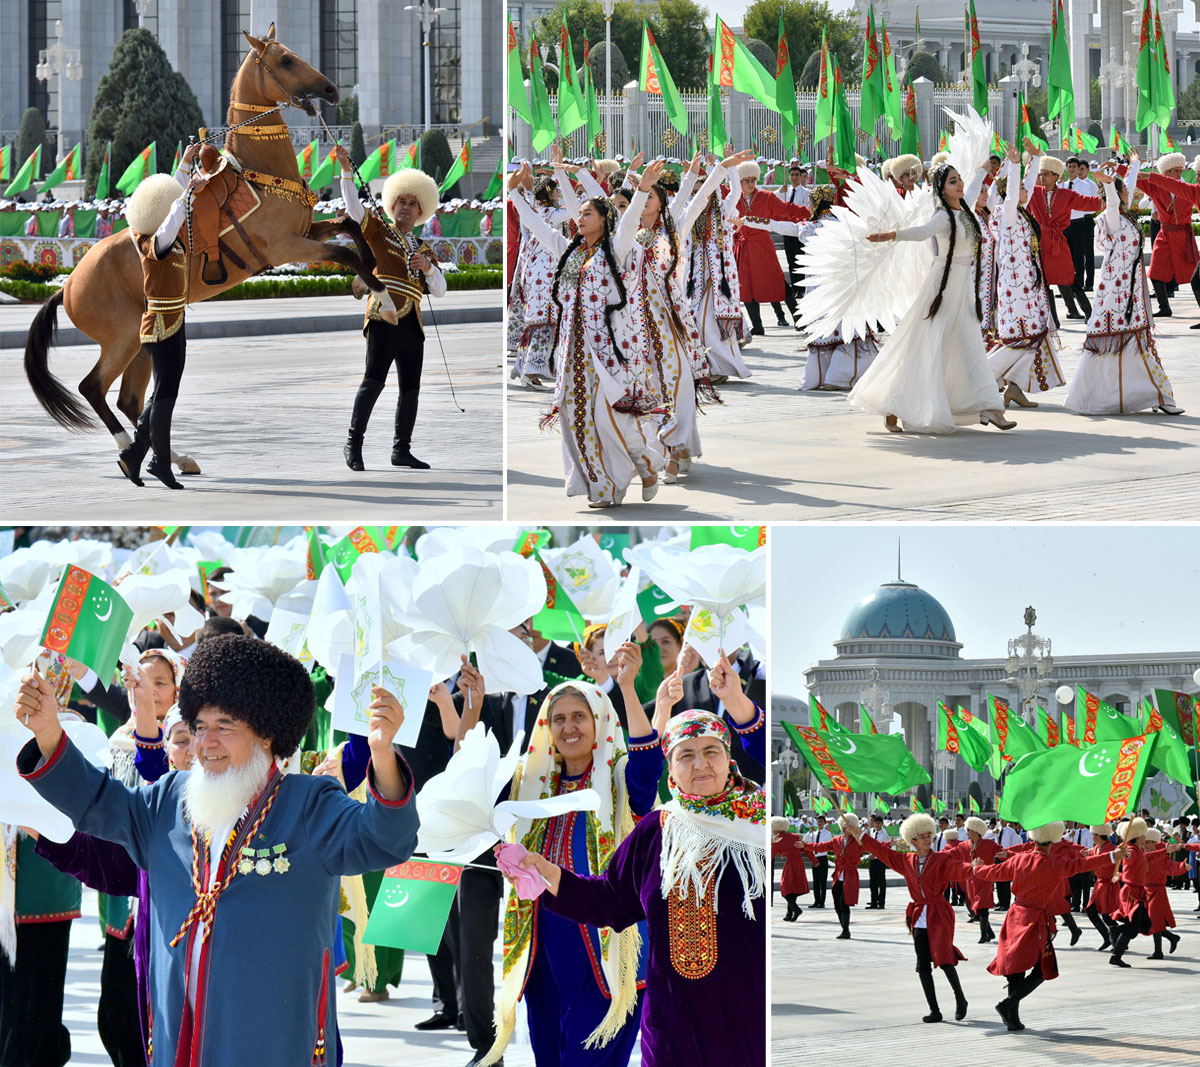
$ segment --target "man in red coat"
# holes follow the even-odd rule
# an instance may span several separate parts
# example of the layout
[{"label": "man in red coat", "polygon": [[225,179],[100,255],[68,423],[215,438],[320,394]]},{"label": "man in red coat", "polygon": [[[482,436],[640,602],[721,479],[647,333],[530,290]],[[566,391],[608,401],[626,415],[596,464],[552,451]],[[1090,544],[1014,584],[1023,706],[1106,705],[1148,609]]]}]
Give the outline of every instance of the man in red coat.
[{"label": "man in red coat", "polygon": [[787,911],[783,921],[794,922],[804,912],[797,902],[797,898],[810,892],[804,864],[804,846],[799,835],[791,831],[787,817],[777,816],[771,819],[772,838],[771,851],[772,861],[777,856],[782,856],[785,862],[780,881],[780,891],[787,903]]},{"label": "man in red coat", "polygon": [[[1063,231],[1070,225],[1072,210],[1096,212],[1104,209],[1105,203],[1099,196],[1089,197],[1057,184],[1065,170],[1065,164],[1053,156],[1041,156],[1039,148],[1026,137],[1025,146],[1035,158],[1026,177],[1026,188],[1029,194],[1027,209],[1039,225],[1041,232],[1040,243],[1043,276],[1047,286],[1056,285],[1067,310],[1068,319],[1091,318],[1091,306],[1081,284],[1076,286],[1075,260]],[[1076,300],[1084,312],[1081,316],[1076,306]]]},{"label": "man in red coat", "polygon": [[[985,864],[992,864],[1001,849],[997,841],[987,838],[987,825],[982,818],[972,815],[964,821],[967,840],[958,842],[957,851],[958,857],[968,863],[980,858]],[[989,920],[990,909],[994,906],[992,882],[971,878],[964,882],[968,908],[980,925],[979,943],[987,943],[996,939]]]},{"label": "man in red coat", "polygon": [[[1104,951],[1110,947],[1117,924],[1111,917],[1119,908],[1119,891],[1117,885],[1109,879],[1097,879],[1095,883],[1085,909],[1085,914],[1104,939],[1099,951]],[[1110,853],[1115,848],[1111,838],[1113,831],[1109,822],[1090,827],[1093,840],[1092,854],[1097,855]]]},{"label": "man in red coat", "polygon": [[[1181,180],[1186,158],[1180,153],[1170,153],[1161,157],[1156,163],[1157,175],[1149,170],[1138,173],[1137,189],[1147,195],[1155,205],[1159,226],[1153,245],[1149,274],[1159,306],[1156,315],[1169,318],[1172,314],[1168,299],[1167,287],[1168,283],[1182,284],[1191,281],[1194,295],[1200,305],[1200,280],[1196,278],[1197,250],[1191,227],[1192,210],[1200,204],[1200,187]],[[1199,322],[1192,328],[1200,328]]]},{"label": "man in red coat", "polygon": [[1065,834],[1065,823],[1055,822],[1031,829],[1028,834],[1037,847],[1028,851],[1014,851],[1001,862],[987,866],[981,858],[974,861],[974,877],[990,881],[1012,881],[1013,900],[1001,930],[996,957],[987,969],[993,975],[1006,977],[1009,995],[996,1005],[996,1010],[1010,1031],[1024,1030],[1018,1014],[1019,1002],[1046,980],[1058,977],[1057,964],[1052,942],[1056,930],[1054,913],[1061,903],[1063,881],[1076,871],[1091,870],[1103,872],[1101,877],[1111,877],[1114,862],[1129,853],[1125,845],[1107,855],[1070,857],[1061,853],[1052,855],[1051,848]]},{"label": "man in red coat", "polygon": [[[773,303],[779,326],[788,326],[779,303],[786,300],[794,320],[796,312],[795,295],[786,284],[771,235],[766,230],[743,226],[737,230],[734,239],[734,254],[738,269],[741,297],[752,323],[752,334],[764,334],[759,308],[760,302]],[[738,165],[742,194],[737,206],[740,216],[758,221],[779,220],[798,222],[812,217],[808,207],[785,204],[772,194],[758,189],[759,164],[752,160]]]},{"label": "man in red coat", "polygon": [[850,909],[857,904],[860,886],[858,863],[863,851],[858,838],[862,835],[858,817],[853,813],[848,812],[839,817],[838,822],[844,833],[823,844],[805,845],[805,851],[811,854],[822,851],[831,853],[835,858],[832,893],[835,910],[842,927],[842,932],[836,939],[850,939]]}]

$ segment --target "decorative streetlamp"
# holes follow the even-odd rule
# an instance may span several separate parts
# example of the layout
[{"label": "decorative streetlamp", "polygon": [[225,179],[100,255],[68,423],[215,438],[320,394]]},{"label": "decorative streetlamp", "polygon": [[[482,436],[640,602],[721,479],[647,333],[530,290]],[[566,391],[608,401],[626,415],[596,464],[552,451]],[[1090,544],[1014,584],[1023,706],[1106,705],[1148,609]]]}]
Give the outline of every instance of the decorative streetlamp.
[{"label": "decorative streetlamp", "polygon": [[82,69],[79,50],[65,47],[63,43],[64,31],[62,21],[58,19],[55,24],[55,44],[39,52],[39,60],[35,68],[35,77],[42,82],[48,82],[51,77],[57,77],[57,142],[56,163],[62,161],[64,148],[62,79],[64,75],[71,81],[80,81],[82,76]]},{"label": "decorative streetlamp", "polygon": [[154,0],[134,0],[134,5],[138,15],[138,22],[139,28],[143,27],[146,14]]},{"label": "decorative streetlamp", "polygon": [[601,0],[605,19],[606,70],[605,87],[605,105],[603,122],[606,151],[611,151],[612,142],[611,129],[611,115],[612,107],[611,84],[612,65],[611,54],[611,23],[615,7],[616,0]]},{"label": "decorative streetlamp", "polygon": [[1009,683],[1014,686],[1021,695],[1023,717],[1033,725],[1032,701],[1043,687],[1052,684],[1053,659],[1051,653],[1051,641],[1033,633],[1033,626],[1036,621],[1036,610],[1031,606],[1026,608],[1024,618],[1027,629],[1026,633],[1008,641],[1008,653],[1005,665]]},{"label": "decorative streetlamp", "polygon": [[1027,91],[1030,84],[1037,88],[1041,84],[1040,65],[1029,59],[1029,43],[1023,43],[1021,47],[1022,59],[1013,64],[1012,73],[1020,79],[1022,97],[1027,97]]},{"label": "decorative streetlamp", "polygon": [[[891,712],[890,697],[890,692],[880,687],[881,675],[877,668],[872,668],[869,676],[871,684],[862,691],[860,698],[861,703],[867,708],[878,728],[878,720],[884,718],[890,719]],[[860,721],[860,731],[862,726]]]},{"label": "decorative streetlamp", "polygon": [[430,46],[430,31],[438,16],[448,11],[445,7],[432,7],[429,0],[422,0],[416,5],[406,5],[404,10],[418,13],[423,31],[424,79],[424,126],[427,131],[431,124]]}]

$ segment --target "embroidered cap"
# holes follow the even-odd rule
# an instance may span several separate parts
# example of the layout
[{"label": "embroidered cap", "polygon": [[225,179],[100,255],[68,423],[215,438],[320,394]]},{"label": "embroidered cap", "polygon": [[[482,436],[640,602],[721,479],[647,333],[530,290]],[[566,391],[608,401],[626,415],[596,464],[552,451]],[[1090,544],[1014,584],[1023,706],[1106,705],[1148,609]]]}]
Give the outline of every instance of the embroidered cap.
[{"label": "embroidered cap", "polygon": [[671,719],[664,733],[662,744],[663,752],[669,756],[672,749],[682,741],[694,738],[709,736],[717,737],[728,750],[731,744],[728,727],[720,719],[708,712],[696,710],[689,710]]}]

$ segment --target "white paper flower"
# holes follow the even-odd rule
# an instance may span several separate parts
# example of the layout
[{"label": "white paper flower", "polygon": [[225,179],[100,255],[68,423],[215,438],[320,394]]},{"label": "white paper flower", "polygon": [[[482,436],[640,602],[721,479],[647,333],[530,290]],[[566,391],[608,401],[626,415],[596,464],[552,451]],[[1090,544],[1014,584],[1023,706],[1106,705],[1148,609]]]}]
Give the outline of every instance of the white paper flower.
[{"label": "white paper flower", "polygon": [[221,580],[224,590],[222,598],[231,605],[231,613],[234,618],[244,621],[249,615],[269,622],[276,601],[293,591],[297,585],[306,580],[306,565],[302,542],[295,540],[286,545],[232,549],[229,556],[223,557],[232,570]]},{"label": "white paper flower", "polygon": [[412,628],[412,633],[389,644],[388,651],[399,660],[431,671],[436,679],[448,678],[461,667],[460,655],[475,653],[489,692],[535,693],[543,684],[540,663],[530,647],[508,631],[537,612],[544,605],[547,586],[539,565],[512,552],[493,554],[466,547],[453,548],[419,564],[415,579],[407,589],[387,588],[397,621]]},{"label": "white paper flower", "polygon": [[316,583],[316,591],[308,620],[305,642],[314,659],[329,669],[335,669],[342,655],[353,656],[355,649],[355,632],[350,599],[334,567],[326,567]]},{"label": "white paper flower", "polygon": [[703,607],[722,617],[735,608],[765,595],[766,582],[766,547],[749,551],[726,544],[706,545],[685,553],[656,543],[634,545],[624,551],[628,562],[640,566],[645,574],[677,602]]},{"label": "white paper flower", "polygon": [[10,611],[0,614],[0,658],[13,670],[26,670],[37,656],[50,607],[54,600],[57,586],[54,582],[45,586],[39,596]]},{"label": "white paper flower", "polygon": [[[127,638],[132,641],[142,629],[160,619],[177,637],[187,638],[203,626],[204,618],[190,603],[191,585],[188,573],[180,567],[155,574],[133,573],[122,579],[116,589],[134,613]],[[165,620],[165,615],[171,615],[173,621]]]},{"label": "white paper flower", "polygon": [[563,590],[585,618],[590,621],[607,622],[613,611],[613,605],[620,583],[620,565],[598,545],[594,537],[586,535],[570,546],[560,549],[543,549],[539,555]]},{"label": "white paper flower", "polygon": [[73,541],[39,541],[30,546],[19,549],[0,559],[0,583],[13,601],[18,603],[38,597],[46,586],[57,582],[65,566],[69,564],[77,565],[93,574],[104,575],[112,558],[112,545],[105,542],[82,539]]},{"label": "white paper flower", "polygon": [[600,799],[594,790],[588,789],[541,801],[497,801],[505,786],[509,784],[520,758],[524,732],[518,732],[507,755],[502,758],[496,738],[480,723],[468,732],[444,771],[429,780],[416,797],[420,825],[417,848],[435,862],[470,862],[502,839],[518,818],[548,817],[572,811],[589,811],[598,809]]},{"label": "white paper flower", "polygon": [[475,526],[465,527],[447,526],[431,528],[416,541],[415,550],[417,560],[424,561],[455,547],[471,547],[487,552],[512,551],[522,527],[505,525],[501,526]]}]

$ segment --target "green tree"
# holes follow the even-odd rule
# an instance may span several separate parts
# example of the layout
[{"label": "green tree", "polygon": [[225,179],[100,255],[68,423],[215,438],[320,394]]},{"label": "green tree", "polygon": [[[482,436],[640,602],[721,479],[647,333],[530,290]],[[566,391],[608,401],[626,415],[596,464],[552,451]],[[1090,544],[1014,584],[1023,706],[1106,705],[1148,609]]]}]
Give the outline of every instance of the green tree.
[{"label": "green tree", "polygon": [[351,159],[355,166],[361,167],[366,158],[366,152],[362,124],[356,120],[351,127],[350,152]]},{"label": "green tree", "polygon": [[764,41],[753,37],[744,38],[744,43],[750,52],[772,76],[774,76],[775,66],[775,50],[767,45]]},{"label": "green tree", "polygon": [[439,129],[430,129],[423,133],[420,140],[420,154],[421,170],[428,174],[440,185],[453,164],[455,158],[444,132]]},{"label": "green tree", "polygon": [[[1186,89],[1178,96],[1176,114],[1179,119],[1189,118],[1193,119],[1200,118],[1200,77],[1194,77],[1189,83]],[[1098,108],[1095,113],[1099,113]]]},{"label": "green tree", "polygon": [[948,79],[946,74],[938,60],[931,53],[920,51],[914,54],[908,64],[901,82],[906,87],[919,77],[925,77],[936,85],[946,83]]},{"label": "green tree", "polygon": [[350,94],[339,101],[335,108],[335,122],[339,125],[350,125],[359,120],[359,103],[357,94]]},{"label": "green tree", "polygon": [[[603,93],[606,85],[607,64],[605,43],[602,39],[599,44],[592,46],[588,55],[594,84],[598,93]],[[617,90],[631,80],[631,74],[627,61],[620,48],[614,40],[612,48],[612,59],[611,82],[613,89]]]},{"label": "green tree", "polygon": [[49,174],[54,164],[52,158],[47,158],[46,147],[46,126],[44,117],[39,109],[31,106],[23,113],[20,124],[15,155],[11,165],[13,175],[39,145],[43,145],[42,174]]},{"label": "green tree", "polygon": [[[844,81],[848,84],[858,83],[861,73],[861,62],[864,45],[863,36],[852,12],[835,13],[825,0],[755,0],[747,10],[744,21],[745,36],[759,39],[768,45],[771,55],[767,70],[774,75],[774,57],[781,14],[793,64],[802,56],[809,56],[820,49],[823,28],[826,32],[829,48],[839,57]],[[816,82],[803,79],[796,84],[808,88],[816,87]],[[815,60],[812,69],[818,69]]]},{"label": "green tree", "polygon": [[979,806],[981,811],[984,810],[983,797],[982,791],[978,782],[973,781],[968,784],[968,796],[974,798],[976,802]]},{"label": "green tree", "polygon": [[1098,118],[1102,113],[1102,98],[1100,81],[1096,78],[1092,78],[1090,82],[1089,103],[1089,113]]},{"label": "green tree", "polygon": [[87,138],[86,186],[90,194],[94,190],[107,142],[112,141],[110,176],[119,177],[134,157],[152,141],[158,141],[160,165],[169,166],[173,157],[173,148],[178,141],[186,143],[205,123],[198,101],[184,78],[173,69],[165,53],[151,32],[143,27],[125,31],[114,49],[108,71],[101,77],[93,103]]}]

